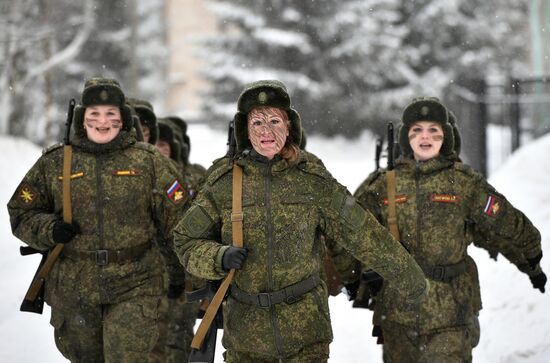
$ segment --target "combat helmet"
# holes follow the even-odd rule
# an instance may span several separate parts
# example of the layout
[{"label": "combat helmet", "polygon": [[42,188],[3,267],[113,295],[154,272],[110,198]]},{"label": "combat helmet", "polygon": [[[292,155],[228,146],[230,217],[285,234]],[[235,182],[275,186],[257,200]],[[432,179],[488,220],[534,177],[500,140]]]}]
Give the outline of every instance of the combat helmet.
[{"label": "combat helmet", "polygon": [[411,103],[404,109],[401,121],[401,125],[399,131],[398,140],[402,155],[412,158],[413,152],[408,139],[408,134],[410,127],[414,122],[421,121],[431,121],[439,123],[443,129],[444,137],[442,146],[440,152],[441,155],[446,156],[452,155],[454,151],[454,143],[453,128],[448,119],[448,112],[445,106],[441,103],[439,99],[435,97],[418,97],[413,99]]},{"label": "combat helmet", "polygon": [[262,106],[275,107],[286,111],[290,121],[290,133],[287,141],[300,145],[301,139],[301,121],[298,112],[292,108],[290,97],[285,85],[281,82],[277,80],[261,80],[246,85],[238,100],[238,111],[235,115],[234,120],[235,136],[237,144],[237,149],[241,151],[247,148],[252,148],[248,136],[247,117],[249,112],[255,107]]},{"label": "combat helmet", "polygon": [[77,136],[84,137],[86,134],[83,123],[84,119],[85,108],[90,106],[101,105],[111,105],[119,107],[123,124],[122,130],[129,131],[133,129],[133,120],[131,110],[126,103],[125,96],[118,81],[114,79],[99,77],[95,77],[86,81],[84,87],[81,97],[81,103],[75,107],[74,111],[73,122],[74,129]]}]

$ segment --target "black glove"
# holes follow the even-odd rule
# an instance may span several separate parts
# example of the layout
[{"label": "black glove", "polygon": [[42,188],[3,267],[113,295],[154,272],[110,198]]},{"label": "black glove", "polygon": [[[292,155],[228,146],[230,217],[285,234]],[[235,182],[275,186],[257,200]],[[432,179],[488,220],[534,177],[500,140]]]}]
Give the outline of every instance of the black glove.
[{"label": "black glove", "polygon": [[76,235],[80,233],[80,229],[77,223],[68,224],[62,221],[56,221],[53,226],[53,230],[52,235],[54,242],[64,244],[70,242]]},{"label": "black glove", "polygon": [[223,255],[222,260],[222,268],[227,271],[231,269],[241,269],[243,264],[246,259],[248,254],[248,250],[244,248],[241,248],[230,246]]},{"label": "black glove", "polygon": [[169,284],[169,286],[167,296],[170,299],[175,299],[179,298],[182,294],[184,290],[184,285],[177,285]]},{"label": "black glove", "polygon": [[532,276],[529,277],[534,288],[540,290],[543,294],[545,291],[545,285],[547,281],[547,278],[544,272],[539,273],[539,274]]},{"label": "black glove", "polygon": [[534,257],[530,258],[527,258],[528,263],[532,270],[533,270],[536,268],[543,256],[541,251],[539,254]]}]

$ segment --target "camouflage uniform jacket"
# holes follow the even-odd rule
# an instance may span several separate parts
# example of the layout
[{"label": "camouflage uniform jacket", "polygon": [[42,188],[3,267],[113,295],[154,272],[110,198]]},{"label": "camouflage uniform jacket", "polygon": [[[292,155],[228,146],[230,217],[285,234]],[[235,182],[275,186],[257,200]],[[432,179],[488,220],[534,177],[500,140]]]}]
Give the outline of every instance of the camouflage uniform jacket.
[{"label": "camouflage uniform jacket", "polygon": [[[297,166],[291,166],[279,157],[269,160],[252,151],[237,158],[236,163],[243,168],[244,245],[249,249],[249,255],[242,269],[237,271],[233,283],[247,293],[273,292],[318,274],[322,267],[323,247],[316,235],[317,230],[344,246],[360,260],[372,266],[398,289],[404,298],[413,301],[424,295],[427,288],[422,272],[406,252],[373,217],[358,205],[346,189],[331,176],[320,162],[311,162],[313,155],[302,151]],[[224,346],[228,349],[251,352],[272,357],[285,357],[296,353],[305,346],[317,342],[328,342],[332,340],[326,285],[322,283],[294,304],[279,303],[266,309],[238,302],[230,295],[224,305]],[[232,204],[232,168],[226,157],[217,161],[209,170],[206,182],[186,214],[175,230],[175,248],[180,259],[190,273],[208,279],[222,279],[226,274],[221,265],[222,254],[232,242],[231,214]]]},{"label": "camouflage uniform jacket", "polygon": [[[178,181],[178,174],[152,146],[136,142],[133,134],[123,131],[109,144],[99,145],[80,138],[74,138],[71,177],[71,197],[73,221],[80,226],[81,232],[65,246],[64,250],[78,252],[105,250],[124,250],[156,241],[158,235],[166,241],[171,241],[171,231],[183,213],[188,197]],[[58,307],[81,303],[96,304],[116,303],[140,295],[162,295],[164,266],[157,244],[152,243],[152,247],[135,259],[121,263],[108,263],[103,266],[88,258],[75,258],[62,255],[48,276],[46,287],[46,300],[50,305]],[[59,146],[45,151],[21,182],[8,204],[13,234],[36,250],[47,250],[54,245],[52,230],[54,222],[61,219],[63,204],[62,197],[63,149]],[[168,263],[169,272],[174,280],[183,279],[183,269],[173,251]],[[162,245],[163,254],[170,256],[170,246]]]},{"label": "camouflage uniform jacket", "polygon": [[[423,163],[409,159],[398,159],[396,166],[396,197],[397,221],[401,242],[424,270],[434,266],[445,266],[459,263],[467,258],[467,245],[471,242],[471,225],[494,241],[504,244],[528,257],[537,255],[541,251],[540,234],[524,214],[515,208],[478,173],[462,163],[436,158]],[[435,332],[467,324],[477,292],[474,279],[466,272],[447,282],[430,280],[430,291],[426,300],[414,310],[405,311],[396,306],[383,289],[377,297],[379,313],[388,320],[415,327],[422,333]],[[387,225],[387,194],[385,171],[374,174],[360,186],[355,195],[359,203],[374,214],[382,224]]]}]

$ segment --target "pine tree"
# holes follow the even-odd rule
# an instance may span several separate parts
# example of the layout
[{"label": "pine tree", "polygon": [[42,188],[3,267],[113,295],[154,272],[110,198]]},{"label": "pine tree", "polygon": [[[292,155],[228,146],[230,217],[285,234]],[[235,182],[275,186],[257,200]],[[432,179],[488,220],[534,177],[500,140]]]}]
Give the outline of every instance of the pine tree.
[{"label": "pine tree", "polygon": [[358,129],[370,128],[380,134],[387,120],[398,120],[402,109],[413,97],[423,95],[443,97],[452,85],[459,84],[466,78],[484,78],[491,70],[520,72],[525,70],[525,59],[519,55],[526,54],[524,37],[527,6],[524,2],[467,0],[415,0],[411,1],[393,0],[306,1],[278,0],[251,1],[241,0],[220,0],[211,2],[220,19],[222,33],[209,41],[206,54],[211,62],[205,73],[214,86],[208,96],[206,119],[226,120],[232,117],[238,95],[244,83],[263,78],[278,78],[287,84],[308,133],[356,135]]}]

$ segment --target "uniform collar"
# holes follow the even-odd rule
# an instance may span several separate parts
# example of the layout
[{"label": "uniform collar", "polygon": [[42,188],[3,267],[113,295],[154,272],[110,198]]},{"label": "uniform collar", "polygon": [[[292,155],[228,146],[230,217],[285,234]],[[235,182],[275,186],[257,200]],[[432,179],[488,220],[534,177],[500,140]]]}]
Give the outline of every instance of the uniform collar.
[{"label": "uniform collar", "polygon": [[103,154],[119,150],[125,149],[136,143],[135,133],[123,130],[121,130],[117,136],[113,140],[108,143],[104,144],[98,144],[91,141],[85,136],[75,135],[71,141],[71,143],[74,147],[86,152],[94,154]]}]

